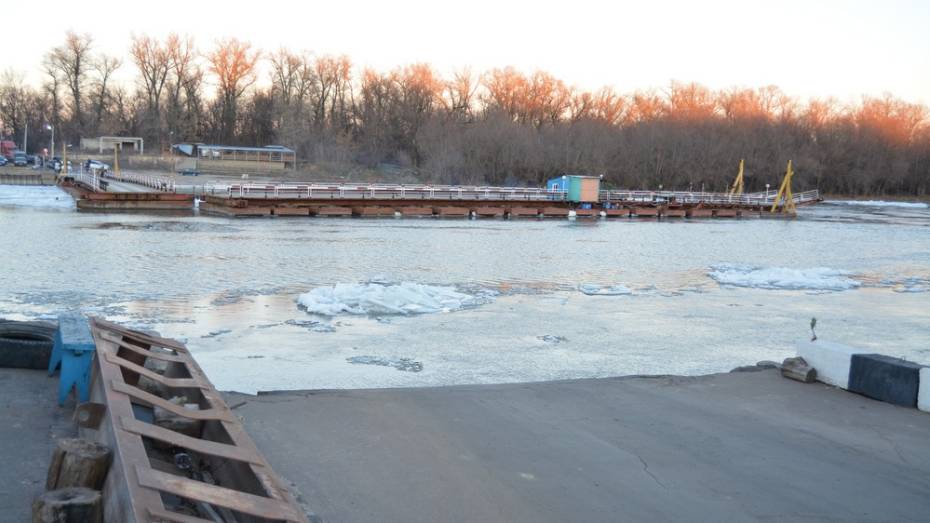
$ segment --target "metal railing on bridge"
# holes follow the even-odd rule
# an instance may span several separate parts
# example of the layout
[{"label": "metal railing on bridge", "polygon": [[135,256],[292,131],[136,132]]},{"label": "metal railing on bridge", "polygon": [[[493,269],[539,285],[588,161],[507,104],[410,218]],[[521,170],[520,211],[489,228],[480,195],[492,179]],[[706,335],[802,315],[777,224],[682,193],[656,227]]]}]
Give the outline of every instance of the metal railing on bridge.
[{"label": "metal railing on bridge", "polygon": [[[669,203],[692,204],[725,205],[732,205],[744,207],[761,207],[774,205],[777,195],[776,191],[772,191],[734,195],[726,193],[682,191],[638,191],[616,190],[602,190],[599,195],[601,202],[624,203]],[[803,204],[818,201],[820,197],[818,189],[794,194],[792,200],[797,204]]]},{"label": "metal railing on bridge", "polygon": [[172,179],[155,176],[145,175],[132,173],[126,174],[121,173],[117,174],[112,171],[104,171],[103,176],[110,179],[123,182],[127,182],[152,188],[164,192],[175,192],[176,188],[175,183]]},{"label": "metal railing on bridge", "polygon": [[[567,201],[567,192],[538,188],[475,186],[425,185],[357,184],[261,184],[251,183],[210,186],[203,191],[229,197],[252,198],[364,199],[390,200],[395,199],[482,200],[504,201]],[[772,206],[777,195],[774,191],[736,195],[725,193],[682,191],[650,191],[602,190],[599,194],[600,202],[625,203],[668,203],[749,206]],[[797,205],[819,200],[819,191],[813,190],[793,195],[793,200]]]},{"label": "metal railing on bridge", "polygon": [[100,178],[94,171],[86,172],[82,169],[80,169],[75,173],[72,168],[67,174],[67,175],[72,177],[75,182],[85,188],[94,192],[101,192],[103,189]]},{"label": "metal railing on bridge", "polygon": [[233,184],[226,186],[215,186],[213,192],[223,194],[229,197],[252,198],[297,198],[320,199],[377,199],[381,200],[402,199],[475,200],[512,201],[565,201],[567,196],[564,191],[550,191],[544,188],[530,188],[475,186],[425,185],[401,185],[373,184],[369,185],[345,184]]}]

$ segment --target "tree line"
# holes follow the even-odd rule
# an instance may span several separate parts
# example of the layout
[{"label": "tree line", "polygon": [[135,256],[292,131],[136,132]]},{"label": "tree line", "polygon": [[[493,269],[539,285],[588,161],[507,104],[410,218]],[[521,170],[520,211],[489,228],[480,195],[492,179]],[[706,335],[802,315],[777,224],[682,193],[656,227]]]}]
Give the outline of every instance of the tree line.
[{"label": "tree line", "polygon": [[[28,124],[32,152],[46,146],[49,138],[46,123],[55,127],[58,139],[77,144],[82,136],[123,135],[144,137],[150,151],[183,141],[249,145],[281,144],[295,148],[303,161],[337,165],[398,166],[416,171],[424,180],[439,183],[535,185],[565,172],[603,175],[607,186],[641,189],[664,188],[722,190],[735,175],[739,159],[745,159],[747,190],[762,190],[766,183],[777,184],[790,158],[794,163],[798,187],[852,195],[926,195],[930,186],[930,130],[927,107],[884,95],[845,105],[833,99],[798,100],[773,87],[712,90],[699,84],[673,82],[665,89],[620,93],[609,87],[591,91],[576,88],[542,70],[528,74],[509,67],[477,73],[465,68],[444,77],[428,64],[413,64],[386,71],[356,68],[347,56],[323,56],[283,49],[263,53],[239,38],[227,38],[202,51],[190,37],[173,34],[161,39],[143,35],[132,36],[127,61],[96,52],[92,36],[71,32],[44,56],[41,86],[27,85],[22,74],[9,70],[0,74],[0,119],[6,132],[19,137]],[[113,82],[115,72],[130,67],[136,80],[129,84]]]}]

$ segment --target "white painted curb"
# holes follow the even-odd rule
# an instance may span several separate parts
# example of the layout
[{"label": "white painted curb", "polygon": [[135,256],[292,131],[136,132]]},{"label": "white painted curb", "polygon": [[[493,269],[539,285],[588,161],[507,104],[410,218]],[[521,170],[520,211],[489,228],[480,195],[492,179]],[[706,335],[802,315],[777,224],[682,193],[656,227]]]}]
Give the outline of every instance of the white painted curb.
[{"label": "white painted curb", "polygon": [[844,389],[848,389],[851,360],[853,354],[874,353],[874,350],[866,350],[826,341],[806,341],[797,343],[797,352],[808,364],[817,370],[817,380]]},{"label": "white painted curb", "polygon": [[920,369],[919,379],[918,400],[917,406],[920,411],[930,412],[930,367],[925,367]]}]

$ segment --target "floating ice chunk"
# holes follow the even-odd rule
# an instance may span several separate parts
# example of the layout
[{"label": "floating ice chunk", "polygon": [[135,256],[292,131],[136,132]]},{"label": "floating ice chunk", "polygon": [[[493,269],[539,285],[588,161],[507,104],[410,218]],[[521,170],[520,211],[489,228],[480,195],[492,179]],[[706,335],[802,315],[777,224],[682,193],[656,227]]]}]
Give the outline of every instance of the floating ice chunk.
[{"label": "floating ice chunk", "polygon": [[900,293],[921,293],[930,292],[930,278],[916,277],[909,277],[897,282],[891,282],[898,285],[893,291]]},{"label": "floating ice chunk", "polygon": [[598,285],[589,283],[584,283],[579,286],[579,291],[587,295],[611,296],[622,295],[628,295],[632,294],[632,290],[625,286],[618,284],[608,287],[602,287]]},{"label": "floating ice chunk", "polygon": [[485,304],[492,299],[488,296],[475,296],[458,291],[453,287],[435,286],[406,282],[396,284],[365,283],[359,284],[347,284],[339,283],[331,287],[320,287],[298,296],[298,304],[308,312],[328,316],[334,316],[342,313],[362,315],[368,314],[385,315],[411,315],[453,311]]},{"label": "floating ice chunk", "polygon": [[409,358],[387,358],[375,356],[369,356],[355,356],[346,358],[346,361],[351,364],[374,365],[379,366],[392,367],[397,370],[407,372],[419,372],[423,370],[423,366],[421,362],[415,361]]},{"label": "floating ice chunk", "polygon": [[202,335],[201,338],[213,338],[227,334],[232,332],[232,330],[228,329],[219,329],[221,330],[212,331],[205,335]]},{"label": "floating ice chunk", "polygon": [[930,207],[927,203],[917,202],[885,201],[881,200],[828,200],[823,203],[835,205],[864,206],[879,207],[895,207],[904,208],[925,209]]},{"label": "floating ice chunk", "polygon": [[778,267],[759,267],[724,264],[713,266],[708,275],[720,284],[741,287],[764,289],[802,290],[823,291],[840,291],[854,289],[861,286],[861,282],[848,277],[848,272],[824,267],[797,269]]},{"label": "floating ice chunk", "polygon": [[28,207],[33,208],[70,209],[75,208],[74,199],[67,193],[57,187],[51,186],[0,186],[0,206]]}]

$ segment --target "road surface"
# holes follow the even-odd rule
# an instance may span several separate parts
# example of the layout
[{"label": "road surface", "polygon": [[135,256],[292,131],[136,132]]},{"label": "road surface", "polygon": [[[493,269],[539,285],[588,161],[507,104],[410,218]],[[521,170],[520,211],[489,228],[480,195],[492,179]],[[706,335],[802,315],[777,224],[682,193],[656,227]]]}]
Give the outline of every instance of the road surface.
[{"label": "road surface", "polygon": [[638,377],[492,386],[299,392],[254,396],[229,393],[226,398],[275,470],[293,484],[303,503],[324,522],[542,521],[927,521],[930,516],[930,414],[889,405],[820,384],[803,384],[782,378],[776,370],[695,377]]}]

